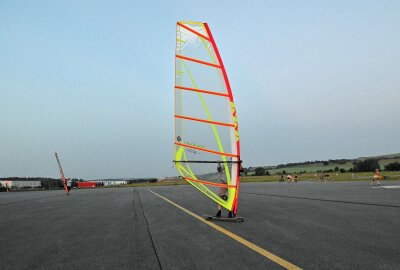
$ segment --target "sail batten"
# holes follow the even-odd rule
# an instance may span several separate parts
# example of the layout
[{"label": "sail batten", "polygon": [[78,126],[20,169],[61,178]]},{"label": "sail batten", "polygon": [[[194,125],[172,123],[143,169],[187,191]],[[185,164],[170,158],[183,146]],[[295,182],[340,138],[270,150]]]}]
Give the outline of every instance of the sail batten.
[{"label": "sail batten", "polygon": [[185,177],[185,180],[190,181],[191,181],[204,184],[212,186],[222,187],[231,188],[236,188],[236,186],[234,186],[226,184],[220,184],[212,182],[196,179],[191,178],[187,177]]},{"label": "sail batten", "polygon": [[239,172],[240,162],[240,148],[238,126],[235,104],[225,68],[213,37],[207,23],[182,21],[177,23],[175,61],[175,111],[174,115],[175,127],[175,140],[174,144],[175,152],[174,161],[177,169],[183,178],[205,195],[228,210],[237,211],[238,201],[238,194],[240,178]]},{"label": "sail batten", "polygon": [[207,152],[213,154],[224,156],[235,157],[237,157],[237,155],[228,153],[215,151],[208,149],[199,147],[192,145],[176,142],[175,144],[179,146],[180,146],[184,147],[201,151]]},{"label": "sail batten", "polygon": [[199,59],[188,57],[181,55],[176,55],[176,57],[181,59],[186,60],[200,64],[201,64],[214,67],[217,68],[221,68],[221,66],[210,62],[203,61]]},{"label": "sail batten", "polygon": [[175,86],[175,88],[182,90],[192,91],[207,94],[221,96],[228,97],[230,96],[226,93],[224,93],[208,90],[200,89],[188,87],[180,86]]},{"label": "sail batten", "polygon": [[216,163],[214,164],[223,163],[242,163],[242,161],[240,160],[236,161],[232,161],[212,160],[173,160],[174,163],[206,163]]},{"label": "sail batten", "polygon": [[191,117],[179,115],[175,115],[176,118],[180,118],[182,119],[194,121],[201,122],[205,123],[218,125],[222,126],[233,127],[234,129],[235,125],[236,124],[230,123],[226,123],[214,121],[203,119]]}]

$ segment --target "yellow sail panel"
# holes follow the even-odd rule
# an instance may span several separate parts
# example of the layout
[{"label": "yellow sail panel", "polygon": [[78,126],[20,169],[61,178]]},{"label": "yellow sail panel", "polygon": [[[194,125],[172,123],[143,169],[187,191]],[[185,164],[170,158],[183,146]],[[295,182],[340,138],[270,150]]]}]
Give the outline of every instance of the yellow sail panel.
[{"label": "yellow sail panel", "polygon": [[240,144],[237,119],[232,92],[223,63],[212,35],[206,23],[185,21],[177,22],[175,65],[175,160],[177,169],[182,176],[191,184],[208,197],[227,209],[236,211],[239,186]]}]

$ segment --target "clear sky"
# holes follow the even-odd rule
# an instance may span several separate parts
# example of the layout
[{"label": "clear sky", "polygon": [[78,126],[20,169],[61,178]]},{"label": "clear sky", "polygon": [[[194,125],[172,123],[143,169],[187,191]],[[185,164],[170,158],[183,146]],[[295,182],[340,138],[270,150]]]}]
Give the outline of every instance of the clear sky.
[{"label": "clear sky", "polygon": [[0,3],[0,177],[19,176],[38,176],[59,177],[54,151],[59,153],[66,176],[90,179],[100,178],[169,176],[178,174],[173,166],[173,110],[174,64],[176,22],[180,20],[204,21],[208,23],[216,41],[228,73],[236,103],[244,166],[272,165],[282,163],[324,159],[347,158],[400,152],[400,1],[194,1],[98,1],[69,0],[65,1],[32,1],[4,0]]}]

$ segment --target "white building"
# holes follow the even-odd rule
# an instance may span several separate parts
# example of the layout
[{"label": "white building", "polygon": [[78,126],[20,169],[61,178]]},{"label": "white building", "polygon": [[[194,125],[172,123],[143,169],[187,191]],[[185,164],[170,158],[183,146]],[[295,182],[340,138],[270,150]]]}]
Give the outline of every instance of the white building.
[{"label": "white building", "polygon": [[101,183],[105,186],[124,185],[126,185],[128,182],[125,180],[93,180],[93,182]]},{"label": "white building", "polygon": [[25,188],[36,188],[41,187],[41,181],[21,181],[3,180],[5,181],[0,181],[0,186],[2,186],[8,188],[14,188],[18,189]]}]

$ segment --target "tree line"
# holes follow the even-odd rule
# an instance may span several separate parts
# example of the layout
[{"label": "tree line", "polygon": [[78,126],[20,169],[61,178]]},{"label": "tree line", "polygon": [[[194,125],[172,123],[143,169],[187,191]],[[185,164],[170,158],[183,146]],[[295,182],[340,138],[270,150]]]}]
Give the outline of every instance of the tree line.
[{"label": "tree line", "polygon": [[280,164],[275,167],[277,169],[289,167],[298,166],[302,166],[315,164],[322,163],[323,165],[336,164],[345,164],[348,162],[352,162],[355,160],[353,159],[331,159],[327,160],[320,160],[310,161],[300,162],[294,163]]},{"label": "tree line", "polygon": [[[375,159],[371,158],[372,159],[367,159],[362,161],[360,160],[350,160],[344,159],[339,161],[344,162],[339,164],[344,164],[349,161],[353,161],[353,167],[348,170],[346,170],[337,166],[333,169],[322,170],[322,171],[318,170],[317,173],[323,173],[338,172],[342,173],[349,172],[372,172],[376,169],[382,169],[379,163],[379,159]],[[384,171],[400,171],[400,163],[396,161],[397,162],[390,163],[384,166]],[[264,167],[254,167],[254,175],[259,176],[270,175],[270,172]],[[276,168],[277,169],[281,168],[292,167],[287,164],[297,164],[291,166],[297,166],[307,164],[322,163],[325,161],[317,161],[315,162],[291,163],[285,164],[285,166],[283,167],[282,166],[278,168],[279,164]],[[244,176],[249,172],[249,168],[244,168]],[[284,169],[283,171],[275,173],[278,174],[288,174]],[[307,173],[307,171],[301,171],[295,173]],[[329,162],[334,163],[330,160],[325,162]],[[324,165],[329,165],[327,164],[323,163]]]},{"label": "tree line", "polygon": [[[367,159],[363,161],[357,161],[353,163],[353,171],[356,172],[369,172],[377,170],[375,169],[381,170],[381,167],[378,159],[376,159],[370,158],[372,159]],[[400,169],[400,163],[396,161],[396,162],[391,163],[387,164],[384,168],[385,171],[399,171]]]}]

